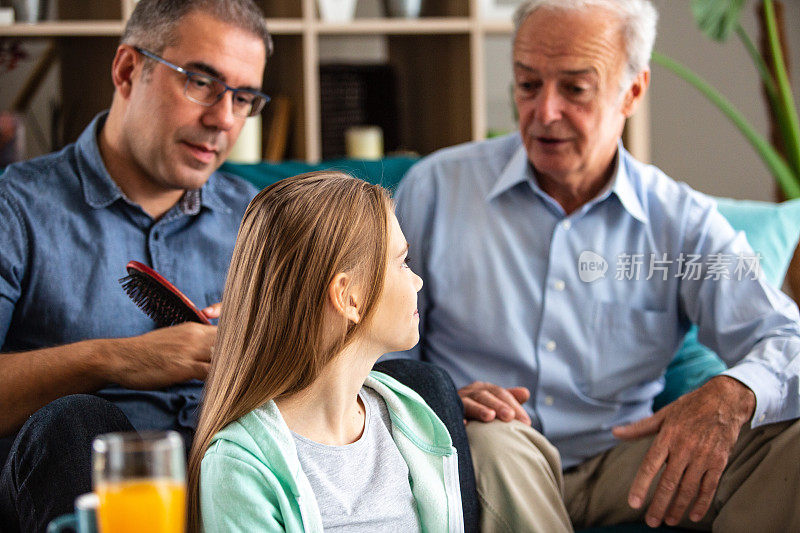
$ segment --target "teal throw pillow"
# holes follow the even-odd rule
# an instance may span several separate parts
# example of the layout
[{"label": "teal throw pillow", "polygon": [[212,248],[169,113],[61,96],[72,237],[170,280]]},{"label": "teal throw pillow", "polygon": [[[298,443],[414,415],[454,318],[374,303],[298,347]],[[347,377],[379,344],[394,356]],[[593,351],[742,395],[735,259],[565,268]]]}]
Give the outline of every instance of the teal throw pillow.
[{"label": "teal throw pillow", "polygon": [[[778,288],[782,285],[789,264],[800,237],[800,198],[778,204],[765,202],[723,199],[718,199],[718,209],[737,231],[744,231],[748,241],[755,252],[761,254],[761,269],[767,281]],[[687,334],[682,345],[667,370],[665,377],[665,389],[654,401],[654,410],[659,409],[682,395],[695,389],[727,368],[724,362],[711,350],[698,342],[696,325]]]}]

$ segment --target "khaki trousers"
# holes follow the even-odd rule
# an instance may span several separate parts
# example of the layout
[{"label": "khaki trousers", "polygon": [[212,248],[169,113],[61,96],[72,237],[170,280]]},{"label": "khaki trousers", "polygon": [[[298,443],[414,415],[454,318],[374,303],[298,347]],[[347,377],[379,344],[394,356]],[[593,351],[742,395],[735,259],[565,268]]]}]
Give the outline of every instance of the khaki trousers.
[{"label": "khaki trousers", "polygon": [[[562,474],[558,452],[542,435],[530,427],[518,422],[507,423],[496,421],[489,423],[469,422],[467,428],[482,512],[481,529],[484,533],[503,532],[534,532],[555,533],[585,527],[642,521],[658,479],[654,481],[647,503],[637,511],[627,506],[627,494],[641,462],[652,441],[652,437],[632,442],[624,442]],[[800,532],[800,420],[742,429],[719,485],[710,510],[701,522],[695,524],[686,518],[678,527],[728,533],[745,532]]]}]

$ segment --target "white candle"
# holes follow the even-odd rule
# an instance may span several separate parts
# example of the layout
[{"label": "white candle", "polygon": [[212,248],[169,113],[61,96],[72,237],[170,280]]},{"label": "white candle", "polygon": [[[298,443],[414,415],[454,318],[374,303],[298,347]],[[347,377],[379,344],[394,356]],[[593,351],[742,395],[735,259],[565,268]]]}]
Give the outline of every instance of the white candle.
[{"label": "white candle", "polygon": [[345,23],[351,21],[354,17],[356,5],[356,0],[318,0],[318,4],[321,20],[332,23]]},{"label": "white candle", "polygon": [[0,25],[9,25],[13,24],[15,20],[14,11],[12,7],[0,7]]},{"label": "white candle", "polygon": [[378,126],[357,126],[346,129],[345,137],[347,156],[353,159],[367,159],[374,160],[383,158],[383,138],[382,129]]},{"label": "white candle", "polygon": [[242,163],[256,163],[261,161],[262,157],[262,124],[261,115],[257,115],[246,119],[241,131],[238,139],[229,153],[227,160],[231,162]]}]

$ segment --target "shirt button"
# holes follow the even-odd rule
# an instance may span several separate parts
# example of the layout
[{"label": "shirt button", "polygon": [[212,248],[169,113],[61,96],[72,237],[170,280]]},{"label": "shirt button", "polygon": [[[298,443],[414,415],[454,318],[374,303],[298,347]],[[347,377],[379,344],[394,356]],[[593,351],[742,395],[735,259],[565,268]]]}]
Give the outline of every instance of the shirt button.
[{"label": "shirt button", "polygon": [[554,399],[552,396],[548,395],[547,395],[544,400],[545,404],[548,406],[552,406],[554,403]]},{"label": "shirt button", "polygon": [[546,350],[550,352],[554,352],[557,346],[555,341],[551,340],[545,344],[545,346]]},{"label": "shirt button", "polygon": [[760,416],[758,420],[759,422],[763,422],[765,420],[766,416],[767,415],[764,414],[760,415]]},{"label": "shirt button", "polygon": [[566,286],[565,282],[562,280],[556,280],[553,285],[554,289],[559,292],[564,290]]},{"label": "shirt button", "polygon": [[571,227],[571,221],[569,220],[565,220],[562,222],[562,226],[565,230],[569,230]]}]

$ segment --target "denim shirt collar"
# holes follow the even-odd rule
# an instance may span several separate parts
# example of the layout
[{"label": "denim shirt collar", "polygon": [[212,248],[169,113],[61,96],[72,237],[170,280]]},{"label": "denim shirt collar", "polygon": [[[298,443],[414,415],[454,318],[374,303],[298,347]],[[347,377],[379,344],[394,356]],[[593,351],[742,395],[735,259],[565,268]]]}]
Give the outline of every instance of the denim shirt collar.
[{"label": "denim shirt collar", "polygon": [[[624,148],[620,139],[618,144],[614,175],[608,185],[601,190],[597,197],[589,202],[581,208],[583,212],[587,211],[613,194],[617,197],[622,205],[631,216],[644,223],[648,222],[648,218],[631,181],[627,159],[631,157]],[[534,192],[538,195],[548,204],[557,204],[549,195],[540,188],[533,169],[529,162],[524,145],[520,145],[504,168],[494,186],[486,197],[488,202],[521,183],[529,182]]]},{"label": "denim shirt collar", "polygon": [[[76,150],[78,161],[79,177],[81,181],[86,203],[91,207],[97,209],[105,208],[121,198],[131,203],[125,196],[123,192],[110,176],[100,153],[98,137],[108,115],[107,110],[97,115],[82,133],[76,142]],[[214,172],[201,189],[187,190],[178,203],[179,208],[185,215],[195,215],[199,213],[201,206],[227,213],[231,210],[222,200],[217,189],[216,171]]]},{"label": "denim shirt collar", "polygon": [[106,168],[101,156],[98,143],[98,135],[103,126],[108,114],[107,110],[97,115],[90,124],[81,134],[76,143],[76,149],[79,179],[81,180],[85,201],[90,206],[97,209],[106,207],[124,196],[121,190],[111,177]]}]

